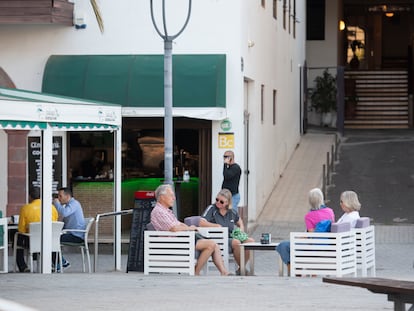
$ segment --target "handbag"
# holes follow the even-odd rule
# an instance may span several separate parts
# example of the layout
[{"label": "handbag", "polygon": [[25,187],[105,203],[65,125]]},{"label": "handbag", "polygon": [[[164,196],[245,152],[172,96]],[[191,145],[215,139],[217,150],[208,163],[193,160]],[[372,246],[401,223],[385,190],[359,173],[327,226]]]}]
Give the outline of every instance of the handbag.
[{"label": "handbag", "polygon": [[242,242],[246,241],[248,238],[248,234],[240,230],[240,228],[236,228],[232,231],[231,236],[234,239],[236,239]]},{"label": "handbag", "polygon": [[331,228],[331,220],[321,220],[323,221],[318,222],[315,227],[314,232],[330,232]]}]

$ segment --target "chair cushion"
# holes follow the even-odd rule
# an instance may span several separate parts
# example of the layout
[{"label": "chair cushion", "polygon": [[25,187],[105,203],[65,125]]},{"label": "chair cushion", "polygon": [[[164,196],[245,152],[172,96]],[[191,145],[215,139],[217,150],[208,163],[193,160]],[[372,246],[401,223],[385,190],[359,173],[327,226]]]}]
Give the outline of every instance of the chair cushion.
[{"label": "chair cushion", "polygon": [[337,233],[339,232],[343,232],[350,231],[351,227],[349,222],[346,222],[342,223],[332,223],[331,226],[331,232]]},{"label": "chair cushion", "polygon": [[184,223],[188,226],[194,225],[194,226],[198,227],[199,225],[200,220],[201,216],[189,216],[184,219]]},{"label": "chair cushion", "polygon": [[146,223],[146,229],[151,231],[155,231],[155,229],[152,223],[150,221],[147,225]]},{"label": "chair cushion", "polygon": [[369,226],[370,224],[370,218],[368,217],[362,217],[358,219],[356,223],[355,228],[364,228]]}]

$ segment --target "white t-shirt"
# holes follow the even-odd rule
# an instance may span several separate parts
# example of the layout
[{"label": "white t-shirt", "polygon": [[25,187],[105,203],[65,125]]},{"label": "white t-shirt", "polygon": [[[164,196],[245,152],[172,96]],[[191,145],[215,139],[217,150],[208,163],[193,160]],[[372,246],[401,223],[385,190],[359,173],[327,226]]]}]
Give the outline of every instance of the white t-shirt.
[{"label": "white t-shirt", "polygon": [[360,216],[358,211],[353,211],[349,213],[345,213],[338,219],[337,223],[343,223],[348,222],[351,224],[351,228],[355,228],[356,223]]}]

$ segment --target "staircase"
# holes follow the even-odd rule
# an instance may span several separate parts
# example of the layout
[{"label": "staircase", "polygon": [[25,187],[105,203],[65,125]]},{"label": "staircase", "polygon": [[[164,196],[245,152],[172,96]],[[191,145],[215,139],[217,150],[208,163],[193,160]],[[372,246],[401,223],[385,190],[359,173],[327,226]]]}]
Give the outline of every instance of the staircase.
[{"label": "staircase", "polygon": [[[345,72],[345,80],[354,80],[354,91],[357,98],[357,104],[353,117],[345,120],[344,127],[350,129],[397,129],[409,127],[408,100],[408,74],[406,70],[402,69],[395,70],[375,71],[349,71]],[[344,95],[349,96],[349,94]]]}]

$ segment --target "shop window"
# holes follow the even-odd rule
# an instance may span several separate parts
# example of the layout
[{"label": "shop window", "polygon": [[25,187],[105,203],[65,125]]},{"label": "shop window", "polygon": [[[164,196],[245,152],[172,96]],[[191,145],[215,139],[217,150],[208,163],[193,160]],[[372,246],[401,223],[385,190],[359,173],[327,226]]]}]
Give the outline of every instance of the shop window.
[{"label": "shop window", "polygon": [[[123,178],[144,177],[164,177],[164,135],[163,130],[151,129],[135,129],[131,130],[127,129],[123,134],[122,153]],[[184,129],[176,129],[174,134],[173,165],[173,178],[182,178],[184,171],[188,171],[191,177],[198,177],[199,145],[198,130]]]}]

